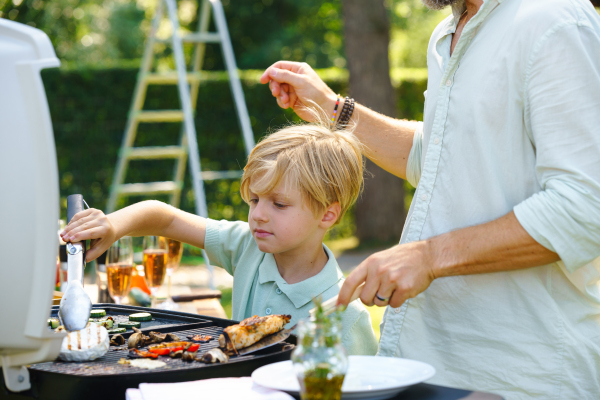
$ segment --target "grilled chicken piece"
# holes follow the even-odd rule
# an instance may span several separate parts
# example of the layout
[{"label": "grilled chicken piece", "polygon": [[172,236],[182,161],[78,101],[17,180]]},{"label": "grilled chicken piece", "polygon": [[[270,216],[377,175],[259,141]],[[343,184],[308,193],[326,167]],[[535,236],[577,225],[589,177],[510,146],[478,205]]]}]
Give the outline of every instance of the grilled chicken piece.
[{"label": "grilled chicken piece", "polygon": [[227,350],[238,350],[249,346],[257,342],[266,336],[281,331],[284,327],[291,319],[291,315],[274,315],[259,317],[255,315],[240,322],[239,324],[226,327],[219,338],[219,346]]}]

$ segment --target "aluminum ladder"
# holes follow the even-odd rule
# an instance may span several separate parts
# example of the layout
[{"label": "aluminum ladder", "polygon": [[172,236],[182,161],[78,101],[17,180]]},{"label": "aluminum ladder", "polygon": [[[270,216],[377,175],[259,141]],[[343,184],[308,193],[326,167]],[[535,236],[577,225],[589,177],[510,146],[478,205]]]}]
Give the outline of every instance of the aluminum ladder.
[{"label": "aluminum ladder", "polygon": [[[160,0],[155,14],[147,41],[135,88],[126,128],[110,190],[107,213],[113,212],[120,197],[136,195],[169,194],[171,206],[179,207],[187,157],[189,161],[195,199],[195,210],[197,215],[208,217],[208,212],[203,181],[208,180],[229,179],[241,177],[243,171],[202,171],[197,141],[197,135],[193,117],[197,100],[206,43],[219,43],[221,46],[247,155],[250,153],[255,143],[223,9],[220,0],[204,0],[199,8],[198,31],[184,36],[179,35],[179,25],[177,8],[175,0]],[[124,181],[130,160],[149,160],[152,159],[176,159],[172,181],[147,183],[133,183],[125,184]],[[179,146],[133,147],[138,127],[141,122],[148,123],[183,122]],[[167,85],[177,83],[180,100],[181,110],[142,110],[148,85]],[[172,43],[176,71],[168,73],[160,73],[152,72],[155,55],[154,47],[156,43]],[[157,38],[156,34],[163,17],[165,4],[172,29],[172,36],[164,40]],[[193,43],[195,47],[192,70],[187,72],[183,50],[183,42]],[[210,274],[209,286],[214,289],[213,269],[204,250],[201,250]],[[208,32],[211,10],[215,20],[216,32]]]}]

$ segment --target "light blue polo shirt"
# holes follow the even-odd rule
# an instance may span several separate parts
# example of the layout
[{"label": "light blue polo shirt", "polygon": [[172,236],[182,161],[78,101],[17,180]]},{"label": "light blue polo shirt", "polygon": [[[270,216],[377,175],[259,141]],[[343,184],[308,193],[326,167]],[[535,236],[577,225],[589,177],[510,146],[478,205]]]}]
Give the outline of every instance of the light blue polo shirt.
[{"label": "light blue polo shirt", "polygon": [[[212,264],[223,268],[234,277],[232,305],[232,319],[241,320],[256,315],[262,316],[274,314],[288,314],[293,317],[287,327],[291,327],[301,319],[309,317],[309,310],[313,308],[312,299],[320,294],[324,301],[338,294],[343,283],[344,277],[331,251],[323,244],[329,259],[325,266],[317,275],[295,284],[289,284],[280,276],[273,254],[260,252],[247,222],[218,221],[207,219],[205,249]],[[342,316],[342,341],[349,355],[375,355],[378,344],[372,327],[369,313],[359,300],[352,302]]]}]

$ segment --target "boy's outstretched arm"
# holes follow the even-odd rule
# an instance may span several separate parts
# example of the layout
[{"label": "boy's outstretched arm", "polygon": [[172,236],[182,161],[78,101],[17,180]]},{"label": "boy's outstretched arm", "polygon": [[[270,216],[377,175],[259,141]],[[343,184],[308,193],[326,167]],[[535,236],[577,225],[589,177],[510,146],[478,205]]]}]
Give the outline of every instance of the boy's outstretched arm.
[{"label": "boy's outstretched arm", "polygon": [[204,247],[206,220],[202,217],[182,211],[174,207],[158,201],[144,201],[106,215],[101,210],[89,209],[76,214],[61,234],[64,241],[77,242],[90,239],[92,242],[85,260],[92,261],[108,249],[113,242],[124,236],[137,236],[154,235],[168,237],[200,248]]}]

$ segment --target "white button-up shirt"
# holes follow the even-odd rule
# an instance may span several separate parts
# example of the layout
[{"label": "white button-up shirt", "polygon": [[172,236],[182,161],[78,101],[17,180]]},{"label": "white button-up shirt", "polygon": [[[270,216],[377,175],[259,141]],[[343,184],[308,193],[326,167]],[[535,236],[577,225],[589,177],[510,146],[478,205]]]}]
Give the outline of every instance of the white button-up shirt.
[{"label": "white button-up shirt", "polygon": [[465,27],[451,57],[449,48],[458,20],[451,15],[434,30],[428,49],[428,80],[423,125],[417,130],[408,163],[407,178],[417,189],[400,242],[418,241],[457,229],[494,220],[513,210],[520,223],[537,242],[560,255],[562,261],[541,267],[506,272],[439,278],[424,292],[397,309],[388,308],[383,321],[379,354],[420,360],[432,364],[438,371],[432,383],[499,393],[509,399],[596,399],[600,397],[600,283],[600,144],[600,18],[588,0],[485,0],[479,11]]}]

